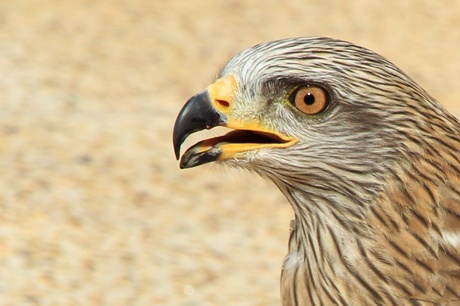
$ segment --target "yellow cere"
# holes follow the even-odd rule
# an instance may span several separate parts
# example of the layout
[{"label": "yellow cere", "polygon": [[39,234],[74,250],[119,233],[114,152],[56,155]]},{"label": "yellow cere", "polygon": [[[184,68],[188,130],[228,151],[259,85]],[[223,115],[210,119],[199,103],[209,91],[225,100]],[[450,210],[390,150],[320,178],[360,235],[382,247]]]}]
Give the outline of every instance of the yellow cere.
[{"label": "yellow cere", "polygon": [[207,87],[207,89],[211,99],[211,102],[216,109],[226,115],[230,113],[232,108],[235,96],[237,85],[237,81],[235,75],[228,75],[215,81],[214,83]]}]

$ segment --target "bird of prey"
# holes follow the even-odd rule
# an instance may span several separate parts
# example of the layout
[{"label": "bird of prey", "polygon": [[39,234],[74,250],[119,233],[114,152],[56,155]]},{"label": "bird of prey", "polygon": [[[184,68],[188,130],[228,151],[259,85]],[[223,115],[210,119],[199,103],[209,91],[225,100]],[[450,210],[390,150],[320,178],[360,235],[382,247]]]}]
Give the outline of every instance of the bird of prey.
[{"label": "bird of prey", "polygon": [[259,44],[242,52],[228,62],[217,80],[202,92],[190,98],[177,117],[173,133],[173,140],[176,157],[180,157],[180,146],[191,133],[221,125],[233,129],[225,135],[201,141],[191,147],[182,156],[179,167],[188,168],[211,162],[249,169],[273,181],[289,201],[295,214],[291,230],[288,253],[283,264],[281,279],[281,298],[284,306],[329,305],[460,305],[460,123],[423,89],[393,64],[381,56],[365,48],[343,41],[329,38],[312,37],[286,39]]}]

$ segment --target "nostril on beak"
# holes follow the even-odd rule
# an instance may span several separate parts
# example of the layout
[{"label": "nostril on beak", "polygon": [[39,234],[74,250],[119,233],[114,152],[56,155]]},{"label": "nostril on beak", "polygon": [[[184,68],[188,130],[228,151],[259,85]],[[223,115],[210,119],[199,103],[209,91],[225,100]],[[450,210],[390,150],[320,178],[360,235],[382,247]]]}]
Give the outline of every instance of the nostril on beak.
[{"label": "nostril on beak", "polygon": [[218,99],[216,99],[216,102],[221,106],[225,108],[228,108],[230,105],[230,103],[224,100]]}]

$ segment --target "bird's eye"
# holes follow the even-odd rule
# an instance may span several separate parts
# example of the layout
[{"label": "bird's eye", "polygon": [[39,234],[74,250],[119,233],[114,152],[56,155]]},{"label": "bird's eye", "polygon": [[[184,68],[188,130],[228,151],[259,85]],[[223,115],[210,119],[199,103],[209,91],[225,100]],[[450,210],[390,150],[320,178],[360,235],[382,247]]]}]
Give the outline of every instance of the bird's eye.
[{"label": "bird's eye", "polygon": [[313,85],[309,85],[311,86],[302,87],[295,91],[294,92],[291,98],[291,102],[295,105],[297,109],[306,114],[312,115],[317,114],[325,110],[329,103],[329,98],[328,94],[325,89],[321,87]]}]

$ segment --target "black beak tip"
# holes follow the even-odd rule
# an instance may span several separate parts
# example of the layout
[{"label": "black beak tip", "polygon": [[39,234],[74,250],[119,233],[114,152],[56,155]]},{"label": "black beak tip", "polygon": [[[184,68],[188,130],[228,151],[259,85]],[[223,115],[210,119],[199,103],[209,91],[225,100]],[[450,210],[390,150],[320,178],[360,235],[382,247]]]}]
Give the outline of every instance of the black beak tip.
[{"label": "black beak tip", "polygon": [[[197,94],[189,99],[179,113],[173,128],[173,144],[175,156],[178,161],[180,158],[180,149],[182,144],[189,135],[198,131],[211,128],[220,125],[225,122],[226,119],[224,115],[214,109],[211,102],[208,92],[206,90]],[[181,163],[181,168],[188,168],[190,167],[189,163]]]},{"label": "black beak tip", "polygon": [[176,160],[177,162],[179,160],[179,156],[180,154],[178,150],[175,150],[175,154]]},{"label": "black beak tip", "polygon": [[174,129],[173,137],[173,141],[174,153],[177,161],[180,157],[180,149],[182,141],[180,141],[180,137],[177,137],[176,133],[176,129]]}]

